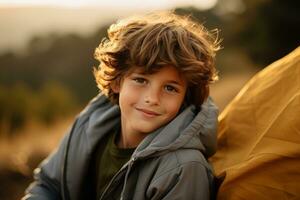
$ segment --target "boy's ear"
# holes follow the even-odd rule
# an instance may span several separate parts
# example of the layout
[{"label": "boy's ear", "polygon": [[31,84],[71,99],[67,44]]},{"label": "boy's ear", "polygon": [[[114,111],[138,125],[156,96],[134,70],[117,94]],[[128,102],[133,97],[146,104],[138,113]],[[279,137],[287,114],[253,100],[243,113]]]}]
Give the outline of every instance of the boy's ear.
[{"label": "boy's ear", "polygon": [[111,84],[111,88],[114,93],[119,93],[120,91],[120,81],[113,81]]}]

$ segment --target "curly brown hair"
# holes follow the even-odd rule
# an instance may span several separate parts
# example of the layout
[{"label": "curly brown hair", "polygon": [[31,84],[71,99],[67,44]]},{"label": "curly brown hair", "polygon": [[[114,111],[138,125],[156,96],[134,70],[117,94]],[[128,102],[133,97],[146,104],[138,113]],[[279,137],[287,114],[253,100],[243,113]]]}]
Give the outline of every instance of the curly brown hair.
[{"label": "curly brown hair", "polygon": [[215,67],[215,57],[216,51],[220,49],[219,42],[216,35],[206,30],[204,26],[193,21],[190,17],[177,15],[172,12],[160,12],[140,16],[136,16],[125,19],[111,25],[108,30],[108,38],[104,38],[95,52],[95,58],[101,62],[98,69],[94,68],[94,75],[99,88],[113,103],[118,103],[118,94],[114,93],[112,89],[112,84],[119,84],[122,78],[128,73],[132,67],[142,67],[146,73],[153,73],[166,65],[172,65],[185,77],[188,83],[188,87],[186,99],[188,104],[201,105],[209,95],[209,84],[218,78]]}]

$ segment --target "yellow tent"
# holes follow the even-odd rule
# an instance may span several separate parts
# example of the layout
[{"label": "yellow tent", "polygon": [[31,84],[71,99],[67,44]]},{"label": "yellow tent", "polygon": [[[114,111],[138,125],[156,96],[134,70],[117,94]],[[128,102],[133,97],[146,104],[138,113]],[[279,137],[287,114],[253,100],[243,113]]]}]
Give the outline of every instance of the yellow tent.
[{"label": "yellow tent", "polygon": [[216,175],[220,177],[226,175],[224,180],[219,189],[217,200],[236,199],[256,199],[261,200],[274,199],[300,199],[300,46],[297,49],[285,57],[272,64],[257,74],[249,81],[235,98],[226,108],[221,114],[219,118],[218,143],[218,151],[211,159]]}]

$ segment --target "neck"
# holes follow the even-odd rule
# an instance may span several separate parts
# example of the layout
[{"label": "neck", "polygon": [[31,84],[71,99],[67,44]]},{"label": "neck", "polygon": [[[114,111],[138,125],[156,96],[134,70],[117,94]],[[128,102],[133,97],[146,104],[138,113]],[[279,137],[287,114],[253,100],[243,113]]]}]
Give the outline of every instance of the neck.
[{"label": "neck", "polygon": [[121,132],[117,141],[117,146],[120,148],[133,148],[137,147],[140,143],[147,135],[147,134],[136,132],[131,132],[126,129],[126,127],[122,126],[121,131]]}]

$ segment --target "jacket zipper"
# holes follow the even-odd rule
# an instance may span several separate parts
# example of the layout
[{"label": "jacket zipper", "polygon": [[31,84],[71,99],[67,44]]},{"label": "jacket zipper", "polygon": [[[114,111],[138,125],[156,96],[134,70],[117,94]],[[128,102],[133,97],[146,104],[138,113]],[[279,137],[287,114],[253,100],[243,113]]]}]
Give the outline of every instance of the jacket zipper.
[{"label": "jacket zipper", "polygon": [[133,165],[136,160],[136,157],[133,156],[130,161],[127,171],[125,176],[123,188],[121,194],[120,200],[122,200],[125,198],[123,197],[125,190],[126,186],[128,177],[129,175],[129,173]]},{"label": "jacket zipper", "polygon": [[129,172],[130,172],[131,168],[136,160],[136,159],[137,158],[133,157],[116,173],[118,174],[115,174],[109,183],[108,186],[107,186],[99,199],[100,200],[102,200],[110,187],[111,187],[112,184],[115,180],[117,176],[119,176],[122,171],[127,170],[126,173],[124,180],[124,183],[123,188],[121,194],[120,200],[123,200],[123,194],[127,180]]}]

